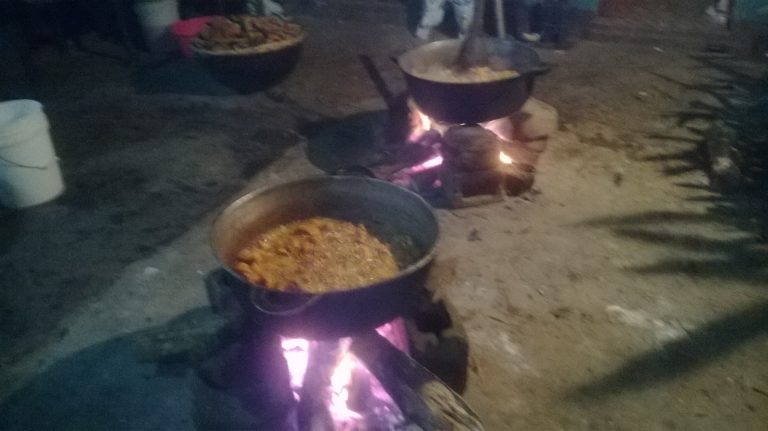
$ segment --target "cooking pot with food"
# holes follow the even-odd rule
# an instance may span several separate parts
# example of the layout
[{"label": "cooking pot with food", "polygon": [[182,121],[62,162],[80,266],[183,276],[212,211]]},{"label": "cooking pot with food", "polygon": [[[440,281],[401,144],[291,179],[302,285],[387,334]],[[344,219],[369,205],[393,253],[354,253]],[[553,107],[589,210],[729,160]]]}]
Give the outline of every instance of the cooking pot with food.
[{"label": "cooking pot with food", "polygon": [[531,93],[535,77],[547,72],[548,68],[540,59],[535,50],[517,41],[497,38],[483,38],[489,55],[488,66],[458,72],[456,62],[462,41],[458,39],[443,40],[426,44],[407,52],[398,58],[397,62],[404,75],[410,95],[424,114],[441,121],[455,124],[484,122],[508,116],[520,109]]},{"label": "cooking pot with food", "polygon": [[275,17],[257,17],[246,15],[214,16],[206,28],[199,33],[190,46],[193,56],[201,62],[219,82],[239,92],[247,93],[267,88],[279,82],[295,67],[299,59],[305,35],[303,29],[298,24]]},{"label": "cooking pot with food", "polygon": [[[333,176],[306,179],[248,193],[227,206],[216,219],[212,231],[212,246],[214,253],[228,273],[242,304],[253,311],[252,315],[277,326],[276,330],[285,335],[307,338],[335,338],[363,333],[393,319],[413,312],[435,251],[438,235],[438,223],[430,206],[418,195],[390,183],[370,178]],[[341,289],[329,289],[320,293],[306,293],[298,286],[294,289],[276,289],[255,281],[237,268],[243,250],[276,228],[316,217],[331,219],[363,226],[366,231],[388,246],[397,264],[397,269],[392,276],[369,284]]]}]

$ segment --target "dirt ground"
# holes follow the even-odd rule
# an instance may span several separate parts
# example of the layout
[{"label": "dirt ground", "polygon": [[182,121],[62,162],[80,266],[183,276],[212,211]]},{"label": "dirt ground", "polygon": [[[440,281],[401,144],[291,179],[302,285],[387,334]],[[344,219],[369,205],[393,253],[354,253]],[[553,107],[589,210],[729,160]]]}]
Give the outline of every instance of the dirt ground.
[{"label": "dirt ground", "polygon": [[[702,136],[712,121],[725,113],[725,103],[754,95],[766,71],[762,65],[658,44],[581,41],[568,51],[540,51],[554,69],[536,83],[535,96],[558,109],[562,126],[549,140],[531,193],[501,203],[462,210],[438,210],[442,238],[431,281],[458,309],[472,345],[470,379],[466,398],[492,430],[764,430],[768,421],[768,259],[765,182],[754,181],[737,194],[721,195],[711,191]],[[415,42],[399,22],[300,16],[309,34],[300,65],[286,81],[268,92],[243,97],[214,82],[194,62],[172,61],[133,68],[104,57],[43,51],[36,58],[39,100],[44,101],[68,188],[65,195],[52,203],[22,211],[0,212],[0,429],[194,429],[189,367],[152,362],[141,345],[147,331],[208,324],[203,277],[217,265],[208,248],[209,223],[223,204],[244,191],[323,172],[307,157],[320,151],[328,159],[343,158],[336,150],[353,152],[381,131],[375,128],[341,137],[339,148],[318,148],[317,129],[380,118],[385,105],[358,58],[368,54],[396,92],[404,85],[390,58]]]}]

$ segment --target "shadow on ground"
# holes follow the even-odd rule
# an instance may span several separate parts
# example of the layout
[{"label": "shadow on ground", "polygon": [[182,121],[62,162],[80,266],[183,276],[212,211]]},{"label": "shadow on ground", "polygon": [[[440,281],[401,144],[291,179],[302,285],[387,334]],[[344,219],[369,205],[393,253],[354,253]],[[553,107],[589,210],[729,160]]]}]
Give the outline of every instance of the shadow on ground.
[{"label": "shadow on ground", "polygon": [[710,278],[724,281],[735,280],[760,287],[768,286],[768,250],[764,240],[757,235],[745,231],[744,236],[737,239],[719,239],[691,233],[692,225],[717,226],[727,229],[739,225],[744,226],[758,223],[752,220],[738,220],[745,215],[739,212],[734,205],[712,207],[711,213],[657,212],[648,212],[626,216],[611,217],[588,221],[587,226],[608,228],[618,236],[649,244],[658,245],[676,250],[679,257],[662,259],[647,265],[631,266],[627,270],[643,275],[666,274],[685,274],[695,278]]},{"label": "shadow on ground", "polygon": [[194,396],[191,384],[194,378],[193,368],[206,353],[221,322],[205,307],[185,313],[165,325],[133,333],[91,346],[55,363],[5,400],[0,407],[0,428],[7,430],[147,430],[193,429]]},{"label": "shadow on ground", "polygon": [[145,100],[114,100],[46,105],[67,188],[63,196],[51,203],[19,211],[0,211],[0,352],[0,363],[12,363],[48,336],[56,333],[59,320],[82,303],[92,300],[121,274],[127,265],[150,255],[183,234],[226,200],[260,170],[301,139],[289,129],[294,127],[292,114],[274,108],[254,106],[252,110],[224,109],[202,102],[175,107],[159,106]]},{"label": "shadow on ground", "polygon": [[388,115],[387,111],[371,111],[336,119],[331,119],[305,124],[300,128],[301,134],[307,137],[307,156],[311,163],[323,171],[330,173],[353,166],[368,166],[381,162],[386,156],[383,151]]},{"label": "shadow on ground", "polygon": [[[710,171],[710,157],[712,141],[719,136],[713,136],[714,132],[726,131],[727,144],[732,147],[732,155],[737,162],[743,176],[736,193],[725,194],[716,201],[737,201],[741,197],[762,194],[768,182],[768,124],[765,120],[768,116],[768,76],[758,76],[735,60],[700,56],[695,58],[705,72],[715,76],[703,82],[687,83],[662,75],[655,75],[686,90],[705,96],[690,102],[686,108],[673,114],[677,119],[677,123],[687,131],[686,136],[649,135],[649,138],[662,142],[669,141],[689,142],[693,145],[689,151],[660,156],[663,161],[677,160],[682,162],[680,168],[667,171],[668,175],[673,176],[696,170]],[[707,126],[701,127],[703,121]]]},{"label": "shadow on ground", "polygon": [[237,92],[219,82],[207,71],[203,65],[192,59],[176,58],[168,61],[139,68],[134,75],[133,85],[138,94],[175,94],[221,96],[235,95]]},{"label": "shadow on ground", "polygon": [[636,391],[666,381],[708,365],[729,354],[745,343],[757,337],[768,334],[768,303],[760,303],[735,313],[730,314],[708,323],[687,334],[687,337],[670,342],[659,349],[648,352],[632,359],[610,374],[579,388],[570,395],[576,398],[599,398],[606,397],[626,391]]},{"label": "shadow on ground", "polygon": [[[664,212],[652,212],[587,221],[588,226],[609,228],[618,235],[638,241],[663,245],[683,252],[680,258],[663,260],[653,264],[630,269],[641,274],[686,274],[696,277],[736,280],[762,286],[768,285],[768,172],[768,89],[768,79],[743,72],[735,61],[704,57],[698,58],[704,70],[715,77],[701,83],[684,83],[668,77],[663,78],[675,82],[689,90],[705,94],[707,102],[698,99],[690,102],[687,108],[675,114],[679,125],[688,129],[684,136],[650,135],[661,144],[668,142],[688,144],[688,148],[645,158],[648,162],[672,162],[664,171],[666,175],[676,178],[693,171],[704,171],[710,174],[712,185],[694,184],[682,179],[676,182],[676,186],[701,191],[688,199],[707,203],[706,213]],[[731,129],[728,144],[742,174],[738,186],[723,192],[717,192],[717,180],[711,171],[712,127]],[[692,233],[691,225],[710,225],[728,229],[741,234],[738,239],[721,240]],[[709,257],[693,256],[705,252]]]},{"label": "shadow on ground", "polygon": [[[709,97],[691,102],[685,110],[677,113],[679,125],[689,130],[684,136],[652,135],[662,145],[669,142],[688,144],[685,150],[674,150],[644,159],[650,162],[672,162],[664,172],[673,179],[693,171],[708,170],[711,165],[708,150],[711,145],[711,123],[732,129],[732,146],[742,174],[741,186],[727,193],[718,193],[705,184],[696,184],[680,179],[675,185],[695,191],[691,200],[707,203],[705,212],[656,211],[586,221],[585,226],[609,229],[618,236],[671,249],[677,257],[661,259],[648,265],[631,267],[627,270],[643,275],[684,274],[697,279],[713,279],[725,282],[735,281],[761,288],[768,287],[768,144],[768,80],[742,72],[735,61],[706,58],[698,58],[706,73],[717,76],[702,83],[677,83]],[[612,373],[573,391],[573,397],[602,397],[626,391],[638,390],[662,381],[670,380],[722,358],[753,338],[768,333],[768,303],[760,303],[703,325],[679,339],[628,361]],[[712,232],[729,232],[729,240],[701,234],[698,226]]]},{"label": "shadow on ground", "polygon": [[219,96],[228,96],[240,94],[249,94],[270,89],[287,78],[298,62],[300,50],[300,46],[273,52],[248,56],[213,56],[199,59],[175,58],[141,67],[134,73],[133,86],[138,94],[173,94]]}]

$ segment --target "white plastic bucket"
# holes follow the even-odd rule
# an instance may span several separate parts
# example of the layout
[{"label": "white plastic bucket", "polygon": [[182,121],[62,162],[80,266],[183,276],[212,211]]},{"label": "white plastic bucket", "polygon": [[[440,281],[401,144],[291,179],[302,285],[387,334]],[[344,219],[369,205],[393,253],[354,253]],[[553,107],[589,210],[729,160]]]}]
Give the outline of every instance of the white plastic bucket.
[{"label": "white plastic bucket", "polygon": [[62,177],[49,132],[49,124],[40,103],[32,100],[15,100],[0,103],[0,204],[12,208],[22,208],[44,203],[60,195],[64,189]]},{"label": "white plastic bucket", "polygon": [[150,51],[161,53],[170,52],[176,50],[177,46],[170,31],[170,27],[180,19],[178,11],[178,4],[177,0],[135,0],[134,6],[134,10],[140,22],[145,40]]}]

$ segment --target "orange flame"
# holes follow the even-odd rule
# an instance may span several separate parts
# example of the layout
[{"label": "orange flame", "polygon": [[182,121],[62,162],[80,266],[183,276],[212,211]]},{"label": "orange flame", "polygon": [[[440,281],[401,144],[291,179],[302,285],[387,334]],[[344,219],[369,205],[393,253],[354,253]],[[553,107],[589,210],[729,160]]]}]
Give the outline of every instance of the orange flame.
[{"label": "orange flame", "polygon": [[281,342],[284,357],[285,357],[289,371],[291,387],[294,393],[294,397],[298,400],[299,396],[299,389],[301,388],[308,364],[309,356],[309,340],[297,339],[283,338]]},{"label": "orange flame", "polygon": [[418,165],[414,166],[411,170],[413,173],[417,173],[421,172],[440,166],[444,161],[443,156],[439,155],[434,156]]},{"label": "orange flame", "polygon": [[[348,407],[349,395],[348,387],[352,381],[352,376],[358,360],[348,351],[349,339],[342,340],[344,350],[339,356],[338,362],[331,375],[330,382],[331,399],[328,408],[335,422],[343,422],[360,419],[361,415]],[[280,343],[288,366],[291,384],[295,399],[299,400],[299,394],[308,365],[309,358],[310,342],[304,339],[288,338],[283,338]]]},{"label": "orange flame", "polygon": [[504,141],[508,142],[512,142],[513,140],[514,127],[512,122],[509,117],[493,120],[481,124],[484,128],[492,132],[499,138]]},{"label": "orange flame", "polygon": [[361,418],[361,415],[348,407],[349,395],[349,391],[348,386],[351,384],[353,372],[356,366],[356,360],[350,352],[344,352],[331,377],[331,399],[329,408],[332,416],[336,421],[347,421]]},{"label": "orange flame", "polygon": [[421,112],[417,112],[418,114],[419,119],[421,127],[425,132],[431,130],[431,119],[425,114]]},{"label": "orange flame", "polygon": [[432,121],[428,116],[415,109],[416,117],[412,117],[411,124],[411,129],[409,137],[409,141],[414,142],[418,141],[420,139],[428,132],[432,129]]},{"label": "orange flame", "polygon": [[[368,378],[371,385],[370,389],[373,396],[391,406],[399,413],[399,410],[378,380],[369,372],[365,366],[350,350],[351,338],[344,338],[339,341],[340,350],[336,358],[336,363],[330,376],[328,391],[329,397],[327,406],[337,430],[361,429],[355,426],[359,421],[364,420],[364,412],[358,412],[349,405],[351,393],[360,378]],[[310,351],[315,343],[306,339],[282,338],[281,343],[283,354],[288,366],[291,384],[296,400],[300,402],[300,392],[308,366]],[[383,325],[376,329],[379,333],[400,349],[407,352],[407,340],[402,322],[398,320]]]}]

